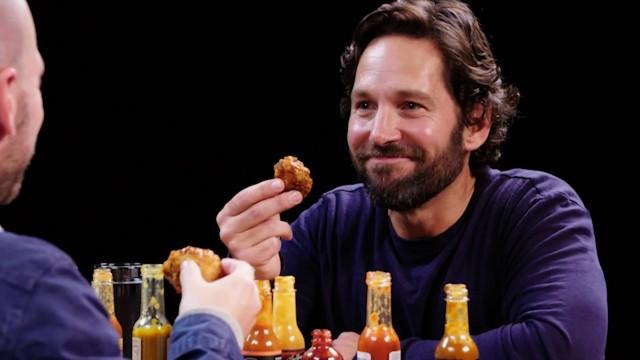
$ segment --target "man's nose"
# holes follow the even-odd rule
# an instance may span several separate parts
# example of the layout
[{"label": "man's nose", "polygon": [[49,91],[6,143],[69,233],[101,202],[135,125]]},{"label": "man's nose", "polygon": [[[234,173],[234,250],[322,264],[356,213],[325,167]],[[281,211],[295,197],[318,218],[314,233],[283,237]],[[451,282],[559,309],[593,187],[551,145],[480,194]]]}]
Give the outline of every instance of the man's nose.
[{"label": "man's nose", "polygon": [[381,145],[396,141],[401,138],[401,133],[398,128],[399,120],[397,114],[389,108],[380,108],[373,119],[370,137],[373,143],[377,145]]}]

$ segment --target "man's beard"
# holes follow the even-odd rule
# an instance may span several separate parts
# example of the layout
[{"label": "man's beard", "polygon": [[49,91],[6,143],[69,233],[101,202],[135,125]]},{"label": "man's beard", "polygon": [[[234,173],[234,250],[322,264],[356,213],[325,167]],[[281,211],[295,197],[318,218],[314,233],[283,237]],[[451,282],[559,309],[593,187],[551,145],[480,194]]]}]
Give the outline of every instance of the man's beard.
[{"label": "man's beard", "polygon": [[8,204],[16,198],[21,190],[24,174],[28,166],[33,155],[33,150],[30,149],[24,136],[25,129],[22,126],[26,126],[27,116],[25,103],[19,102],[17,114],[20,118],[16,119],[17,128],[15,137],[7,140],[9,141],[3,155],[0,159],[0,205]]},{"label": "man's beard", "polygon": [[13,168],[0,170],[0,205],[4,205],[8,204],[15,199],[18,195],[20,191],[26,167],[20,168],[11,167]]},{"label": "man's beard", "polygon": [[[427,154],[423,149],[411,144],[391,144],[382,146],[367,144],[351,154],[353,164],[361,180],[367,185],[371,199],[375,205],[397,211],[404,211],[416,208],[434,197],[455,180],[462,170],[465,158],[462,143],[463,123],[458,121],[458,126],[453,130],[448,147],[440,154]],[[416,169],[410,174],[398,179],[391,179],[394,169],[393,165],[377,165],[368,172],[365,164],[369,158],[381,156],[404,157],[416,162]]]}]

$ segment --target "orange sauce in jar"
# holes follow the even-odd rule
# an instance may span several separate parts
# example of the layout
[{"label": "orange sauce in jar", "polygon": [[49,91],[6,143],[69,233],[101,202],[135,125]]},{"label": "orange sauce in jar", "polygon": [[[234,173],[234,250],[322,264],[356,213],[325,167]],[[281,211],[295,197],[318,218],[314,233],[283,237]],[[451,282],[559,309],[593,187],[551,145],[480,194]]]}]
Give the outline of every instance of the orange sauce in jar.
[{"label": "orange sauce in jar", "polygon": [[401,356],[401,344],[392,324],[391,311],[391,277],[389,273],[378,271],[367,272],[366,282],[368,287],[367,294],[367,316],[366,325],[358,340],[357,355],[358,360],[400,360]]},{"label": "orange sauce in jar", "polygon": [[[168,341],[172,328],[170,324],[165,324],[161,325],[149,325],[147,326],[134,328],[133,333],[133,352],[132,350],[133,359],[148,360],[167,359],[168,353]],[[139,357],[136,355],[140,353]]]},{"label": "orange sauce in jar", "polygon": [[380,325],[372,327],[367,326],[361,335],[358,342],[358,350],[370,354],[372,360],[385,360],[390,359],[390,353],[397,351],[401,348],[399,339],[393,328],[383,325]]}]

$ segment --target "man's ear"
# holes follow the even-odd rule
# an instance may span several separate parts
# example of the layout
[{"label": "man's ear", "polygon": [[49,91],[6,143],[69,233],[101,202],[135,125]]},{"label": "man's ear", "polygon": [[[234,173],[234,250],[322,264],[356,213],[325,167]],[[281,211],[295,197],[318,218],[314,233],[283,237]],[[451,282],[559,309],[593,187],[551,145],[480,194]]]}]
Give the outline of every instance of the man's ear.
[{"label": "man's ear", "polygon": [[8,68],[0,69],[0,144],[8,137],[15,135],[16,131],[16,105],[15,96],[11,89],[16,79],[16,72],[15,68]]},{"label": "man's ear", "polygon": [[491,127],[491,122],[493,109],[491,104],[486,105],[482,102],[476,102],[471,108],[467,115],[470,121],[470,125],[466,125],[464,129],[463,142],[464,148],[470,152],[478,149],[487,139],[489,135]]}]

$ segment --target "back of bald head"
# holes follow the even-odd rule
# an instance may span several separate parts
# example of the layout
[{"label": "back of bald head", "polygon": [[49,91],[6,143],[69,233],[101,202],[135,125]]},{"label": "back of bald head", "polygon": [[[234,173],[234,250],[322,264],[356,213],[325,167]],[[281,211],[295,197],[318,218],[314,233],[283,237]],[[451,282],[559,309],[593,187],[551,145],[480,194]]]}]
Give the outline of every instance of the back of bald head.
[{"label": "back of bald head", "polygon": [[32,21],[28,5],[25,0],[0,0],[0,70],[7,67],[17,67],[19,64],[21,54],[22,56],[25,36],[25,30],[29,23]]}]

